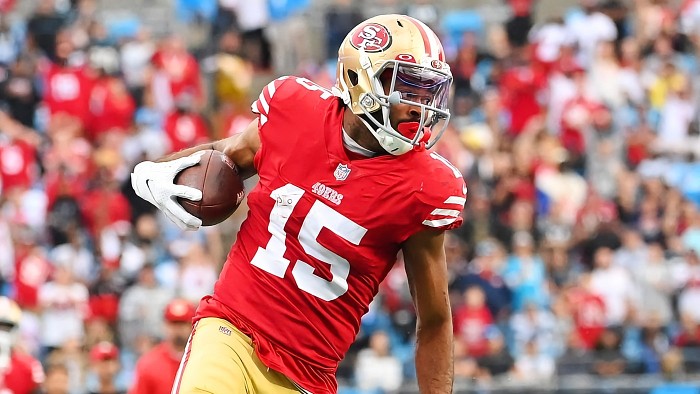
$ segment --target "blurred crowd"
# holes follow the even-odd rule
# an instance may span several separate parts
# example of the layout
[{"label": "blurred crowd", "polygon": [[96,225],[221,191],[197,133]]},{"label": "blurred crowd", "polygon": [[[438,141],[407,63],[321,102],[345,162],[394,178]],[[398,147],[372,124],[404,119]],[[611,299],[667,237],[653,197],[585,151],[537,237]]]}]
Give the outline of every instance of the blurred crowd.
[{"label": "blurred crowd", "polygon": [[[665,381],[683,380],[700,372],[700,252],[700,135],[697,55],[700,43],[700,0],[578,0],[559,17],[537,18],[538,0],[504,0],[499,3],[502,19],[494,20],[474,9],[449,9],[428,1],[325,2],[313,15],[322,15],[322,41],[314,41],[308,1],[177,1],[177,18],[184,30],[158,35],[139,23],[105,24],[97,0],[38,0],[27,18],[12,12],[15,1],[0,1],[0,293],[16,301],[23,311],[16,350],[40,359],[46,373],[46,393],[126,392],[132,382],[137,359],[164,339],[179,346],[182,340],[168,307],[174,299],[193,305],[211,290],[246,208],[223,224],[184,233],[131,191],[128,175],[135,163],[235,133],[253,119],[249,106],[263,84],[288,71],[328,87],[334,83],[335,52],[351,27],[376,13],[403,12],[427,22],[442,37],[454,77],[452,122],[435,149],[463,172],[469,188],[464,225],[446,236],[456,343],[455,373],[458,379],[480,387],[500,383],[541,387],[571,374],[607,378],[633,375],[656,376]],[[395,392],[415,380],[412,363],[415,317],[400,257],[365,318],[358,338],[337,374],[346,392]],[[193,31],[205,31],[203,40],[191,40]],[[317,43],[319,50],[310,50],[299,42]]]}]

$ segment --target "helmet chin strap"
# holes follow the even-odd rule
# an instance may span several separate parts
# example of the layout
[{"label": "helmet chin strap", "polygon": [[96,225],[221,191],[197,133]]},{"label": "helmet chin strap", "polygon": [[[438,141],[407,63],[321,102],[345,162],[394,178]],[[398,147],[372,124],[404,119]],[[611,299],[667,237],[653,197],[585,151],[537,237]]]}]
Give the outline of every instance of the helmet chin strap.
[{"label": "helmet chin strap", "polygon": [[[370,60],[364,49],[360,48],[359,53],[360,66],[372,85],[372,94],[365,93],[365,97],[360,96],[357,103],[366,117],[356,114],[385,151],[396,156],[404,154],[419,146],[425,146],[427,142],[424,138],[419,138],[420,145],[414,142],[405,141],[395,135],[402,135],[392,127],[389,121],[391,106],[401,104],[401,96],[399,92],[394,91],[387,97],[380,99],[376,92],[384,92],[384,87],[378,78],[374,77],[375,73]],[[339,78],[340,89],[335,86],[331,89],[333,94],[341,99],[347,107],[352,106],[352,99],[350,95],[350,90],[343,78]],[[369,110],[378,103],[381,110],[381,122],[375,118]],[[426,134],[422,128],[416,132]],[[420,124],[422,126],[424,114],[422,114]],[[365,99],[369,103],[364,103]],[[391,89],[393,90],[393,82]]]},{"label": "helmet chin strap", "polygon": [[382,148],[388,153],[396,156],[404,154],[413,149],[413,145],[399,139],[391,135],[380,127],[375,128],[366,120],[361,116],[358,117],[379,143]]}]

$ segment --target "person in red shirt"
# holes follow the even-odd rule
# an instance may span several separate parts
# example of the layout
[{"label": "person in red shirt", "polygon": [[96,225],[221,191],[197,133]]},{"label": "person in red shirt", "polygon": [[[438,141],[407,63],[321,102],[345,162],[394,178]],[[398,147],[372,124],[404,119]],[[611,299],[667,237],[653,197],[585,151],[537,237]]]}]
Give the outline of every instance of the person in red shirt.
[{"label": "person in red shirt", "polygon": [[573,290],[570,296],[570,302],[574,319],[575,330],[578,336],[579,341],[579,345],[588,350],[593,349],[597,344],[605,328],[605,316],[606,310],[604,301],[600,296],[592,292],[590,286],[591,277],[589,273],[583,273],[579,279],[579,286]]},{"label": "person in red shirt", "polygon": [[40,287],[48,280],[51,273],[51,266],[42,247],[37,242],[37,236],[27,225],[15,225],[15,232],[17,235],[15,243],[15,273],[13,281],[14,291],[13,298],[22,309],[29,310],[36,310],[38,307],[38,292]]},{"label": "person in red shirt", "polygon": [[486,304],[486,298],[484,292],[480,286],[471,286],[464,292],[465,304],[461,307],[456,309],[454,315],[454,324],[455,338],[457,345],[461,347],[462,353],[470,357],[478,357],[487,356],[489,349],[489,340],[487,336],[487,332],[494,322],[492,315]]},{"label": "person in red shirt", "polygon": [[192,320],[195,315],[195,308],[189,301],[181,299],[175,299],[168,304],[165,310],[164,317],[166,322],[165,337],[163,341],[141,357],[137,363],[135,370],[135,379],[127,394],[170,394],[188,338],[191,332]]},{"label": "person in red shirt", "polygon": [[0,393],[25,394],[32,394],[38,390],[44,379],[43,369],[41,363],[30,355],[26,353],[17,346],[18,334],[18,328],[22,312],[18,305],[12,300],[3,296],[0,299]]},{"label": "person in red shirt", "polygon": [[[99,237],[101,233],[105,228],[116,224],[120,222],[129,222],[131,217],[131,209],[127,199],[121,192],[119,182],[115,177],[112,170],[108,168],[109,164],[105,161],[104,166],[99,167],[94,180],[93,179],[94,187],[86,191],[84,195],[80,197],[80,205],[86,228],[93,237]],[[114,156],[114,152],[107,152],[106,155]],[[108,158],[104,160],[112,160]]]},{"label": "person in red shirt", "polygon": [[74,49],[69,31],[65,30],[58,33],[56,37],[56,58],[42,65],[43,83],[44,88],[43,101],[51,117],[60,116],[66,116],[77,119],[84,127],[89,121],[89,110],[90,94],[94,81],[93,72],[84,64],[74,65],[69,63],[69,57]]},{"label": "person in red shirt", "polygon": [[192,110],[194,105],[192,94],[183,93],[177,97],[174,110],[167,114],[164,123],[164,130],[170,145],[170,152],[177,152],[188,147],[205,142],[209,139],[207,125],[202,116]]},{"label": "person in red shirt", "polygon": [[6,194],[11,190],[16,188],[21,190],[25,190],[33,185],[37,178],[38,174],[37,147],[41,142],[41,138],[32,130],[26,127],[14,119],[6,112],[0,110],[0,128],[1,132],[6,138],[0,141],[0,194]]},{"label": "person in red shirt", "polygon": [[173,99],[177,98],[180,94],[188,92],[192,94],[196,103],[200,104],[204,98],[199,66],[195,57],[187,51],[185,44],[181,38],[174,35],[165,39],[151,59],[154,70],[151,87],[161,110],[169,110]]},{"label": "person in red shirt", "polygon": [[511,66],[505,70],[499,82],[503,104],[510,114],[510,133],[515,136],[523,132],[530,121],[535,117],[542,114],[542,96],[547,80],[543,70],[537,67],[532,61],[529,48],[524,47],[516,50]]},{"label": "person in red shirt", "polygon": [[115,75],[116,71],[103,66],[98,71],[98,77],[95,81],[90,93],[90,122],[87,127],[87,135],[90,140],[94,142],[101,141],[102,134],[112,131],[127,134],[132,124],[133,117],[136,107],[134,100],[129,93],[126,86],[122,80]]}]

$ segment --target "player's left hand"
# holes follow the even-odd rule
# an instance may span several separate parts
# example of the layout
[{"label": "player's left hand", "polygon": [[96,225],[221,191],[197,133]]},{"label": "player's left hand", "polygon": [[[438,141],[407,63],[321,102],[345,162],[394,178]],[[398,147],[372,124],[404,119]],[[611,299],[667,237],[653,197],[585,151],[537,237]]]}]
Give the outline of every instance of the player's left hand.
[{"label": "player's left hand", "polygon": [[202,192],[195,188],[175,184],[174,179],[180,171],[199,163],[203,150],[189,156],[165,162],[157,162],[145,161],[138,164],[134,169],[131,175],[132,187],[138,196],[151,203],[159,209],[182,230],[197,230],[203,222],[198,218],[185,211],[177,201],[178,197],[198,202],[202,197]]}]

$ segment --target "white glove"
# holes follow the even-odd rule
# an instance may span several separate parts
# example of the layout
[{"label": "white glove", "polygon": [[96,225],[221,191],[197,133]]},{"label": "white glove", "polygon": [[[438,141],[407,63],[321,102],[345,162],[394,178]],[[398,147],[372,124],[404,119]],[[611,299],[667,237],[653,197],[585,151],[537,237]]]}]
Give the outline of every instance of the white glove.
[{"label": "white glove", "polygon": [[194,201],[199,201],[202,197],[202,192],[195,188],[174,184],[174,178],[181,170],[198,164],[204,151],[198,151],[189,156],[165,162],[157,162],[145,161],[138,164],[131,174],[132,187],[138,196],[151,203],[159,209],[182,230],[196,230],[201,226],[202,221],[189,213],[177,202],[177,197],[183,198]]}]

